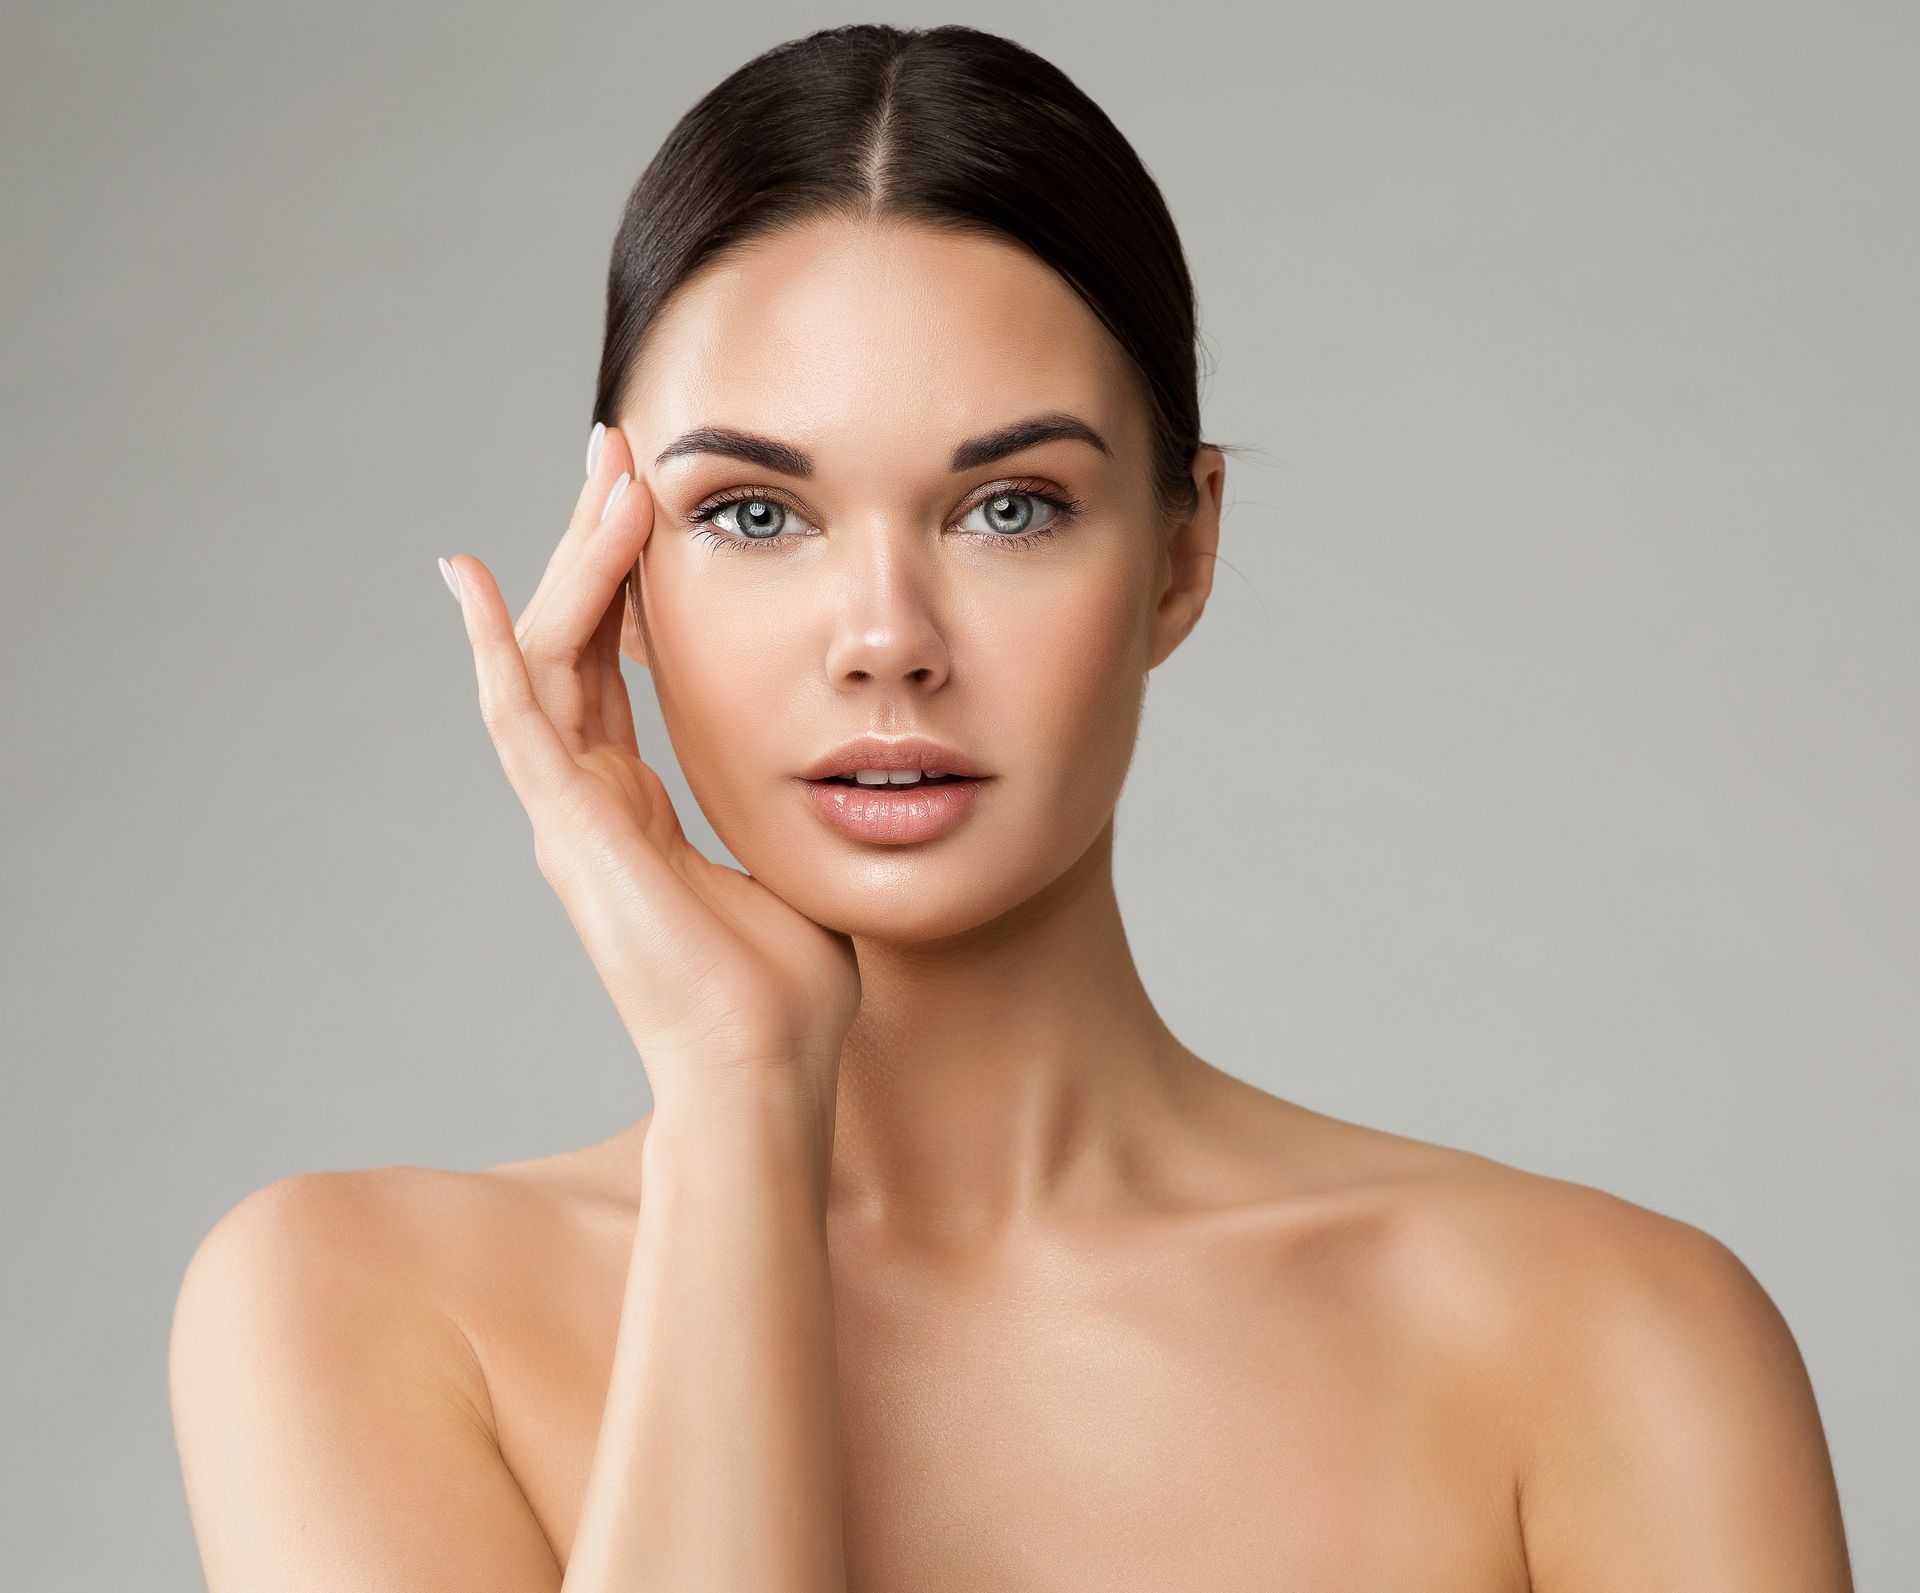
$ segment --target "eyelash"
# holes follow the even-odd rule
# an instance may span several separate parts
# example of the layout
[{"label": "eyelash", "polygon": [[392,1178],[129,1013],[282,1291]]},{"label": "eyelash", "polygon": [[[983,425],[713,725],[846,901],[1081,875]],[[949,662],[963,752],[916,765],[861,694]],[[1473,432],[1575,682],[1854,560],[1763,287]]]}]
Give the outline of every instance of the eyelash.
[{"label": "eyelash", "polygon": [[[1010,535],[987,532],[965,532],[969,537],[1023,552],[1050,538],[1077,519],[1086,506],[1082,500],[1061,496],[1041,488],[1002,485],[974,500],[959,516],[963,519],[983,504],[1004,496],[1026,496],[1049,505],[1054,511],[1053,517],[1037,531]],[[692,534],[711,543],[717,552],[737,545],[762,546],[797,539],[783,534],[764,538],[753,538],[709,529],[706,523],[732,504],[756,501],[773,502],[799,517],[799,512],[781,495],[772,491],[742,489],[704,503],[686,515]]]}]

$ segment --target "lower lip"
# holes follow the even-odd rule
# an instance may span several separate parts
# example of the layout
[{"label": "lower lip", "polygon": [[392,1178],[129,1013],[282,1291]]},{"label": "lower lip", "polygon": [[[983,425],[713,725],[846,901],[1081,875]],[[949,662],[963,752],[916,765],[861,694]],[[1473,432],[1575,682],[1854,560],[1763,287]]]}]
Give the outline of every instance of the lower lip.
[{"label": "lower lip", "polygon": [[816,811],[831,825],[855,839],[882,844],[904,844],[932,839],[954,829],[973,810],[979,791],[991,777],[952,780],[912,787],[862,786],[831,781],[805,781]]}]

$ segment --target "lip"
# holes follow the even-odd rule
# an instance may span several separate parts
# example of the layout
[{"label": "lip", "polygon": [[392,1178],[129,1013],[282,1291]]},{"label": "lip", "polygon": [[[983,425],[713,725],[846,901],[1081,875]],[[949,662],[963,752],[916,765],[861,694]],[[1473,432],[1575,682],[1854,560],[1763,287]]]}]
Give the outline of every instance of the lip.
[{"label": "lip", "polygon": [[848,785],[822,779],[803,783],[816,812],[825,822],[854,839],[878,844],[899,845],[930,840],[955,828],[973,811],[983,789],[994,782],[988,777],[975,777],[912,788]]},{"label": "lip", "polygon": [[[955,828],[973,811],[982,789],[994,779],[977,762],[942,742],[920,735],[892,738],[867,735],[845,742],[817,759],[800,778],[816,813],[834,828],[856,840],[880,844],[901,845],[933,839]],[[835,783],[833,775],[850,777],[860,769],[936,769],[960,779],[912,788]]]},{"label": "lip", "polygon": [[818,758],[800,776],[813,782],[836,776],[850,776],[860,769],[935,769],[951,774],[980,779],[989,777],[988,772],[960,752],[933,739],[918,735],[892,739],[868,735],[845,742]]}]

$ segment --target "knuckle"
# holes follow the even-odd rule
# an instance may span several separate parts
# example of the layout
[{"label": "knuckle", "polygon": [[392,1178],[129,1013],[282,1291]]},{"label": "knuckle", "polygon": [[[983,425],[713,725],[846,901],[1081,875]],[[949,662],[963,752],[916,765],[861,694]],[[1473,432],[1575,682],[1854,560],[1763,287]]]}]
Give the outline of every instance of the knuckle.
[{"label": "knuckle", "polygon": [[481,720],[489,732],[497,738],[509,731],[513,718],[513,711],[509,705],[501,701],[494,693],[484,691],[480,694],[479,707]]},{"label": "knuckle", "polygon": [[481,719],[489,734],[497,744],[517,738],[529,718],[529,705],[516,695],[489,690],[482,693],[479,706]]},{"label": "knuckle", "polygon": [[558,862],[548,841],[540,828],[536,826],[533,832],[533,852],[536,865],[543,878],[551,885],[557,884],[559,880]]},{"label": "knuckle", "polygon": [[583,782],[569,787],[558,794],[554,805],[558,814],[576,831],[591,831],[600,824],[600,797],[591,785]]},{"label": "knuckle", "polygon": [[576,666],[583,655],[582,647],[558,641],[549,633],[535,631],[522,649],[530,670],[568,669]]}]

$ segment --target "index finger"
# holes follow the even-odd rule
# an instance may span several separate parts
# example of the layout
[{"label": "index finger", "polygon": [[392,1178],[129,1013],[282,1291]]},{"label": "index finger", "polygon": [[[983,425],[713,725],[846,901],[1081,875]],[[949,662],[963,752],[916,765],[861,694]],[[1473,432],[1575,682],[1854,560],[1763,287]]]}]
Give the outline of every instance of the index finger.
[{"label": "index finger", "polygon": [[579,776],[579,769],[534,692],[522,651],[492,573],[478,560],[462,553],[447,559],[455,574],[463,618],[473,652],[481,715],[513,789],[531,816],[536,809],[559,800]]},{"label": "index finger", "polygon": [[551,552],[546,568],[514,626],[516,635],[524,637],[555,587],[562,581],[597,528],[610,491],[622,471],[632,474],[632,457],[620,427],[597,421],[589,440],[589,468],[567,526]]}]

